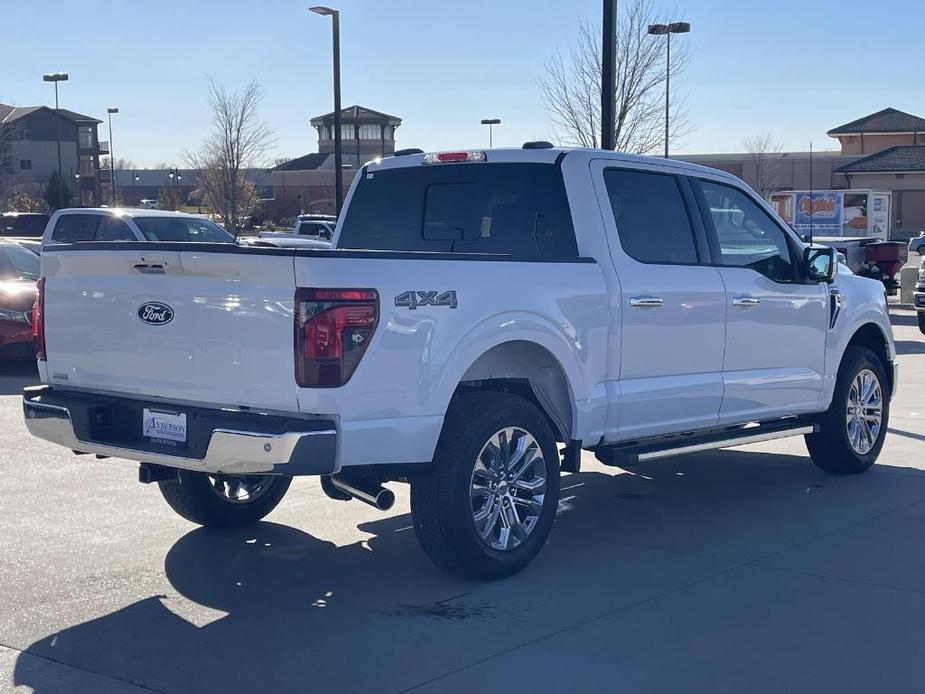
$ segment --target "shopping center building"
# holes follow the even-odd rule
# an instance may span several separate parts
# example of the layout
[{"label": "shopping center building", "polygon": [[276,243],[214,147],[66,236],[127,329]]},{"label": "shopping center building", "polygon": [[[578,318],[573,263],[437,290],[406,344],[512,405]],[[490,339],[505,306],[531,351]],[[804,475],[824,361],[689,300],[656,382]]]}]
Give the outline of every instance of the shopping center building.
[{"label": "shopping center building", "polygon": [[721,169],[740,177],[767,196],[775,191],[867,189],[891,193],[891,238],[903,239],[916,235],[925,228],[925,119],[891,108],[880,111],[830,129],[827,134],[838,141],[839,150],[831,151],[767,153],[767,164],[761,165],[757,156],[752,153],[680,155],[676,158]]}]

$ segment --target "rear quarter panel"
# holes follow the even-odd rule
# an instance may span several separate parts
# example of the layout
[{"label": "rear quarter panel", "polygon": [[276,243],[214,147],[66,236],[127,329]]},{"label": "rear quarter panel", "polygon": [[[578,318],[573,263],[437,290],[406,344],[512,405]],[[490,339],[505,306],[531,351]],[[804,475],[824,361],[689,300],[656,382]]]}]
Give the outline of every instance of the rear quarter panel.
[{"label": "rear quarter panel", "polygon": [[[379,293],[380,317],[376,332],[351,380],[341,388],[299,388],[299,408],[304,412],[339,415],[343,434],[341,465],[389,462],[426,462],[432,457],[447,406],[463,374],[477,358],[496,345],[513,340],[532,341],[546,348],[560,363],[570,383],[573,401],[584,403],[598,396],[606,408],[600,384],[605,368],[608,310],[606,289],[598,266],[592,262],[522,262],[477,260],[369,258],[295,258],[296,282],[301,287],[375,288]],[[396,307],[395,298],[409,291],[456,291],[457,309],[444,306]]]}]

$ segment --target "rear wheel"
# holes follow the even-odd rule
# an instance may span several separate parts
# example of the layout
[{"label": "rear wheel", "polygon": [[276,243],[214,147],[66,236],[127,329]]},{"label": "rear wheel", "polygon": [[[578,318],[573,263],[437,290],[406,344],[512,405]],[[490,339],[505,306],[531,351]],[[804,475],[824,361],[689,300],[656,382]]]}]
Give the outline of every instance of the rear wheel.
[{"label": "rear wheel", "polygon": [[917,318],[918,326],[921,332],[925,335],[925,311],[917,311]]},{"label": "rear wheel", "polygon": [[884,366],[875,354],[867,348],[852,346],[845,351],[839,371],[832,402],[828,411],[819,418],[819,432],[806,436],[807,447],[814,462],[822,469],[835,474],[854,474],[867,470],[879,456],[887,430],[889,411],[888,383]]},{"label": "rear wheel", "polygon": [[291,477],[260,475],[247,475],[241,476],[210,474],[179,470],[176,479],[158,482],[161,494],[174,511],[187,520],[208,527],[234,528],[253,524],[271,512],[283,498],[291,482]]},{"label": "rear wheel", "polygon": [[536,555],[545,543],[553,523],[559,496],[559,473],[558,454],[551,428],[540,410],[524,398],[502,393],[481,392],[464,395],[455,399],[447,415],[430,474],[423,475],[412,482],[411,505],[414,527],[422,548],[437,566],[462,577],[485,579],[503,578],[522,570]]}]

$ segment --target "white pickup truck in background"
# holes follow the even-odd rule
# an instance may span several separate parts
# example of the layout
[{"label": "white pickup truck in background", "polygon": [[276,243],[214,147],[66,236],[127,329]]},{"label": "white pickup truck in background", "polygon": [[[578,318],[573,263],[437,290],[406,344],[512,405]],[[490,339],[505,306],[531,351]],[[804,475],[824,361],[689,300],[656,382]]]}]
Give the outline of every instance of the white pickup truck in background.
[{"label": "white pickup truck in background", "polygon": [[273,240],[287,238],[310,239],[329,244],[333,236],[337,217],[325,215],[299,215],[290,231],[286,232],[272,231],[259,231],[258,238]]},{"label": "white pickup truck in background", "polygon": [[577,471],[583,448],[607,464],[625,467],[658,457],[803,434],[814,463],[833,473],[861,473],[877,460],[887,429],[890,398],[896,387],[895,352],[882,285],[837,266],[833,249],[807,246],[743,182],[723,172],[674,161],[529,143],[523,149],[405,154],[366,165],[355,180],[329,250],[172,243],[78,243],[45,247],[35,321],[42,385],[24,390],[24,418],[32,434],[76,451],[139,461],[141,481],[156,481],[168,503],[184,517],[203,525],[234,526],[254,522],[276,507],[294,475],[319,475],[327,495],[388,507],[393,497],[383,482],[411,482],[411,516],[420,544],[437,565],[460,575],[491,579],[510,575],[529,563],[546,541],[556,514],[561,470]]}]

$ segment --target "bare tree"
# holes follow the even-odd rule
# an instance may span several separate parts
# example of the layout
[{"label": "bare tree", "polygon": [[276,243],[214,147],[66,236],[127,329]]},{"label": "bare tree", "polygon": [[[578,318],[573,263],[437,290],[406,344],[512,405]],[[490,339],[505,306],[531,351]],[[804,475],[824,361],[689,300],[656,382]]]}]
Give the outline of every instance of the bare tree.
[{"label": "bare tree", "polygon": [[262,90],[258,82],[252,81],[241,93],[232,93],[210,81],[208,102],[213,118],[214,130],[198,153],[187,153],[187,164],[200,172],[200,191],[203,202],[221,217],[223,224],[230,233],[237,235],[240,225],[240,218],[254,203],[256,196],[252,186],[245,179],[246,169],[259,163],[274,144],[272,131],[259,119],[257,109],[262,97]]},{"label": "bare tree", "polygon": [[[114,161],[114,170],[127,170],[136,168],[134,162],[125,158],[117,157]],[[104,157],[100,159],[100,168],[108,170],[110,166],[109,157]]]},{"label": "bare tree", "polygon": [[[653,0],[631,0],[621,6],[617,36],[615,145],[617,150],[642,154],[652,152],[664,143],[664,105],[666,70],[666,50],[664,37],[647,35],[649,24],[677,21],[680,17],[659,15]],[[552,123],[556,138],[566,144],[595,148],[599,146],[601,115],[601,77],[602,59],[600,26],[583,20],[576,40],[564,54],[559,50],[545,62],[543,73],[539,80],[544,106]],[[671,139],[674,143],[690,131],[684,96],[671,90]],[[673,84],[690,62],[691,52],[688,41],[678,41],[672,46],[671,76]]]},{"label": "bare tree", "polygon": [[14,143],[21,139],[21,129],[15,121],[11,123],[6,120],[15,106],[0,103],[0,205],[4,208],[9,207],[11,198],[21,187],[21,176],[18,166],[14,166],[13,155]]},{"label": "bare tree", "polygon": [[756,191],[765,198],[775,190],[775,182],[781,166],[780,154],[782,147],[770,133],[757,133],[743,140],[743,147],[750,156],[753,165],[755,169]]}]

